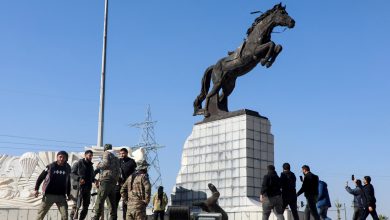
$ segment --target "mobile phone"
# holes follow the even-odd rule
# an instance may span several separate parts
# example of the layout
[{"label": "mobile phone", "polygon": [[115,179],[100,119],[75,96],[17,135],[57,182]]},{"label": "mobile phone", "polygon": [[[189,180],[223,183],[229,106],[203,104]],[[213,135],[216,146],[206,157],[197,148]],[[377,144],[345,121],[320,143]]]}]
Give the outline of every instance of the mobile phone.
[{"label": "mobile phone", "polygon": [[351,177],[352,181],[356,180],[355,179],[355,177],[353,173]]},{"label": "mobile phone", "polygon": [[303,182],[303,177],[301,176],[299,176],[301,182]]}]

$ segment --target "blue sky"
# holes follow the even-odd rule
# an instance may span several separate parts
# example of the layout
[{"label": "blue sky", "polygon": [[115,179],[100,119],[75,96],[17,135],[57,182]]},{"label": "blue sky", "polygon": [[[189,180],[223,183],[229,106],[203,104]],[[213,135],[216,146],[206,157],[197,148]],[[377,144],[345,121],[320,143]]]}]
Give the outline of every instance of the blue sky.
[{"label": "blue sky", "polygon": [[[388,1],[334,1],[283,1],[290,15],[296,20],[295,28],[272,36],[273,41],[283,45],[284,49],[271,69],[258,67],[237,81],[236,88],[229,100],[230,110],[246,108],[257,111],[270,119],[275,140],[275,164],[279,172],[282,162],[289,161],[295,172],[299,174],[301,165],[309,164],[314,172],[328,183],[332,201],[338,200],[350,207],[352,197],[345,192],[344,185],[353,173],[359,178],[365,175],[372,175],[378,202],[378,212],[390,216],[390,193],[388,189],[390,174],[384,170],[390,166],[388,158],[390,138],[390,105],[388,99],[390,92],[389,60],[390,18]],[[159,152],[164,185],[170,190],[174,183],[180,163],[182,144],[191,131],[193,124],[202,118],[192,116],[192,103],[200,89],[200,81],[204,70],[242,42],[246,31],[256,17],[249,12],[270,9],[277,1],[122,1],[110,1],[107,65],[105,134],[104,141],[119,145],[135,145],[138,141],[141,133],[136,129],[128,127],[129,123],[139,122],[144,119],[147,105],[151,105],[153,118],[158,121],[155,132],[157,141],[166,147]],[[62,1],[42,0],[38,1],[14,0],[3,2],[0,15],[0,65],[1,69],[0,92],[1,105],[0,112],[0,154],[20,155],[29,148],[33,151],[48,149],[76,150],[84,145],[68,142],[96,143],[99,97],[104,1]],[[21,137],[32,137],[68,141],[66,143],[27,139]]]}]

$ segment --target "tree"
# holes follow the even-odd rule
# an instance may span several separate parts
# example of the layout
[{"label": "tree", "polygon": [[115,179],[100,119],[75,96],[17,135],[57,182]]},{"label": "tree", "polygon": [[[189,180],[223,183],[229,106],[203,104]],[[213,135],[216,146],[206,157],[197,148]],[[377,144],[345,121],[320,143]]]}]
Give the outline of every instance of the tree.
[{"label": "tree", "polygon": [[335,206],[337,210],[337,219],[340,220],[341,220],[341,217],[340,210],[342,206],[342,204],[337,201],[335,201]]},{"label": "tree", "polygon": [[382,215],[377,216],[379,217],[379,220],[387,220],[390,218],[386,217],[388,216]]}]

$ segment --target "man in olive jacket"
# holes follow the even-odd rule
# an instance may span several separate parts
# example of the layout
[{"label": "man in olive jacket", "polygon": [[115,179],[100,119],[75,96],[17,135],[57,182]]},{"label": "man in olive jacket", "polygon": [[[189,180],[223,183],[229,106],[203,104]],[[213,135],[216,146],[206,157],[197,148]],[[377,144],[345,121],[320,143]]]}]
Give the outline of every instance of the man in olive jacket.
[{"label": "man in olive jacket", "polygon": [[100,172],[99,183],[99,187],[97,196],[94,208],[95,215],[91,220],[99,220],[101,215],[103,214],[104,204],[106,198],[108,198],[107,202],[110,213],[110,220],[117,220],[117,213],[116,198],[115,187],[118,181],[120,174],[120,169],[119,160],[112,151],[112,144],[105,144],[102,162],[97,165],[97,168]]},{"label": "man in olive jacket", "polygon": [[147,169],[149,165],[146,161],[139,162],[135,172],[130,176],[128,177],[126,181],[123,185],[120,192],[124,202],[127,203],[127,209],[126,220],[143,220],[147,218],[146,213],[146,208],[151,198],[151,186],[147,172]]}]

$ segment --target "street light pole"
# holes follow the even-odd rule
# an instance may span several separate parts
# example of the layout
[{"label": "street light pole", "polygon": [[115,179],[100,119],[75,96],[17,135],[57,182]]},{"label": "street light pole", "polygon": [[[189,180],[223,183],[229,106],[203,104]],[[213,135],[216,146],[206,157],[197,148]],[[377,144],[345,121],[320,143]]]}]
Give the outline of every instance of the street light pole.
[{"label": "street light pole", "polygon": [[102,61],[101,77],[100,92],[100,98],[99,113],[98,130],[98,134],[97,147],[103,147],[103,140],[104,120],[104,116],[105,96],[105,82],[106,62],[106,55],[107,39],[107,35],[108,15],[108,0],[105,0],[105,8],[104,25],[103,40]]}]

